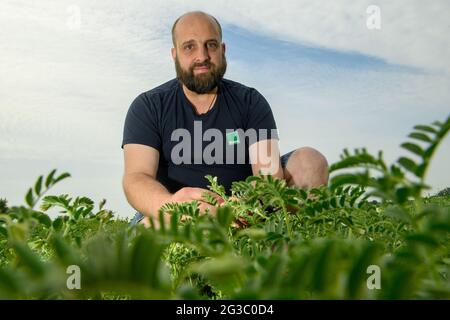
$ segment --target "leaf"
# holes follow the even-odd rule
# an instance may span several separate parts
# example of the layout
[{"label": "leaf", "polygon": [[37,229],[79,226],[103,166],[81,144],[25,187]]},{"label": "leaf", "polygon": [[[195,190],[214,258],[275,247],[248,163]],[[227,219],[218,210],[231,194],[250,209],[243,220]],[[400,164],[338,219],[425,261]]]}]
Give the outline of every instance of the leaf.
[{"label": "leaf", "polygon": [[45,183],[45,187],[48,188],[53,181],[53,177],[56,171],[56,169],[53,169],[49,174],[46,179]]},{"label": "leaf", "polygon": [[221,226],[226,228],[227,227],[230,225],[234,217],[232,210],[230,206],[222,206],[217,209],[217,215],[216,213],[217,219],[218,221]]},{"label": "leaf", "polygon": [[293,197],[297,195],[298,193],[299,192],[295,189],[289,188],[285,188],[284,193],[284,195]]},{"label": "leaf", "polygon": [[402,209],[396,206],[388,206],[385,210],[384,212],[386,215],[404,222],[410,224],[412,223],[412,220],[410,215]]},{"label": "leaf", "polygon": [[103,211],[102,210],[105,205],[107,201],[106,199],[102,199],[102,200],[99,204],[99,211]]},{"label": "leaf", "polygon": [[436,134],[438,132],[435,129],[429,126],[421,125],[417,125],[413,127],[415,128],[414,129],[428,132]]},{"label": "leaf", "polygon": [[60,199],[56,196],[47,196],[42,199],[42,203],[40,207],[42,209],[40,210],[46,211],[52,207],[57,205],[61,204],[61,203]]},{"label": "leaf", "polygon": [[23,265],[27,267],[31,273],[35,275],[40,277],[44,275],[46,269],[44,264],[41,260],[39,256],[33,252],[32,252],[30,248],[22,243],[13,243],[13,247]]},{"label": "leaf", "polygon": [[53,184],[55,184],[60,181],[66,178],[71,176],[68,172],[62,174],[54,180]]},{"label": "leaf", "polygon": [[339,203],[340,207],[344,207],[346,198],[345,194],[343,194],[339,201]]},{"label": "leaf", "polygon": [[51,243],[55,251],[56,256],[61,263],[66,266],[71,265],[77,265],[80,267],[83,265],[81,257],[77,253],[72,246],[70,246],[67,242],[62,236],[58,235],[54,235],[51,239]]},{"label": "leaf", "polygon": [[400,146],[409,151],[410,151],[415,154],[419,156],[423,156],[424,154],[424,150],[419,146],[415,144],[407,142],[407,143],[400,144],[402,145]]},{"label": "leaf", "polygon": [[439,241],[436,240],[432,235],[423,233],[418,233],[414,234],[408,235],[404,239],[409,242],[414,242],[423,244],[428,246],[435,247],[439,245]]},{"label": "leaf", "polygon": [[312,283],[313,289],[321,293],[326,290],[327,286],[329,287],[331,283],[329,283],[333,277],[332,276],[333,272],[331,271],[333,267],[331,261],[333,261],[335,249],[335,244],[331,241],[327,241],[317,253],[315,257],[314,269],[313,274]]},{"label": "leaf", "polygon": [[148,233],[143,233],[137,237],[132,248],[131,257],[131,266],[130,275],[135,282],[141,285],[156,289],[162,289],[161,285],[167,281],[165,274],[160,272],[162,268],[164,268],[161,257],[165,246],[158,242],[154,236]]},{"label": "leaf", "polygon": [[4,236],[6,238],[8,236],[8,232],[7,229],[2,226],[0,226],[0,235]]},{"label": "leaf", "polygon": [[347,289],[348,299],[363,299],[362,292],[366,284],[367,273],[366,272],[369,265],[373,264],[378,252],[378,247],[372,243],[368,243],[362,250],[362,251],[356,259],[353,265],[348,278]]},{"label": "leaf", "polygon": [[425,134],[417,132],[414,132],[408,135],[408,137],[409,137],[426,142],[432,143],[431,142],[433,141]]},{"label": "leaf", "polygon": [[337,208],[337,202],[336,197],[332,197],[330,200],[330,204],[332,208]]},{"label": "leaf", "polygon": [[50,228],[52,226],[52,222],[50,218],[47,214],[43,214],[41,213],[37,215],[36,218],[40,223],[44,225],[48,228]]},{"label": "leaf", "polygon": [[34,188],[36,195],[40,195],[40,192],[42,188],[43,177],[41,174],[37,180]]},{"label": "leaf", "polygon": [[0,292],[3,293],[5,289],[11,293],[13,293],[20,292],[22,283],[21,284],[17,276],[17,272],[15,270],[7,269],[0,268]]},{"label": "leaf", "polygon": [[395,192],[396,197],[399,204],[403,204],[406,202],[407,202],[409,194],[409,189],[405,187],[400,187],[402,188],[398,188]]},{"label": "leaf", "polygon": [[59,231],[61,230],[64,224],[63,218],[61,217],[59,217],[55,219],[52,224],[53,229],[58,232]]},{"label": "leaf", "polygon": [[284,238],[283,234],[274,232],[268,232],[267,234],[267,238],[265,238],[269,241],[272,241],[282,239]]},{"label": "leaf", "polygon": [[418,167],[416,163],[410,159],[405,157],[402,157],[397,160],[397,161],[400,165],[408,171],[412,173],[417,176],[417,167]]},{"label": "leaf", "polygon": [[179,214],[176,212],[175,212],[171,215],[170,220],[170,226],[171,234],[175,236],[178,234],[178,228],[179,218]]},{"label": "leaf", "polygon": [[330,180],[330,186],[332,190],[339,186],[349,184],[358,184],[362,181],[360,180],[361,174],[358,174],[346,173],[345,174],[341,174],[334,177]]},{"label": "leaf", "polygon": [[160,229],[159,229],[162,234],[165,234],[166,232],[165,220],[164,216],[165,214],[163,210],[159,210],[158,216],[159,226]]},{"label": "leaf", "polygon": [[251,239],[255,241],[257,241],[264,240],[267,236],[267,235],[266,231],[260,228],[248,228],[238,232],[237,237],[247,236]]},{"label": "leaf", "polygon": [[322,203],[320,202],[315,202],[313,205],[315,211],[317,212],[321,212],[323,209]]},{"label": "leaf", "polygon": [[26,202],[31,209],[33,207],[34,199],[33,194],[33,190],[30,188],[25,198]]},{"label": "leaf", "polygon": [[191,272],[195,272],[205,276],[209,279],[219,283],[224,283],[229,282],[239,273],[243,272],[246,262],[243,257],[229,256],[224,256],[222,257],[214,258],[199,262],[194,264],[189,268]]},{"label": "leaf", "polygon": [[303,189],[298,189],[299,193],[301,199],[306,200],[308,196],[308,193]]}]

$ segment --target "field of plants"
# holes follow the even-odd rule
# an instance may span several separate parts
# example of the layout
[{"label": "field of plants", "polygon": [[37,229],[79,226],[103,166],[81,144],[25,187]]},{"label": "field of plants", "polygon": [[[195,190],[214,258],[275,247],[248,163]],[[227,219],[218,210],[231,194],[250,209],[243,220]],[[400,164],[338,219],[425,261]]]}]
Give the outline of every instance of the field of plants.
[{"label": "field of plants", "polygon": [[[39,177],[26,194],[22,206],[11,206],[6,199],[0,199],[0,299],[450,299],[450,189],[443,190],[439,195],[424,197],[427,186],[425,177],[433,155],[450,129],[450,117],[443,122],[437,121],[429,125],[417,125],[401,146],[410,156],[401,157],[393,164],[385,164],[382,151],[374,155],[364,149],[344,150],[340,160],[330,166],[330,185],[310,190],[287,187],[284,181],[262,176],[253,176],[244,181],[233,183],[232,194],[226,194],[215,178],[208,175],[211,190],[225,198],[225,204],[218,208],[216,215],[200,214],[197,203],[169,204],[159,210],[160,229],[130,226],[128,222],[114,217],[113,211],[105,209],[105,200],[96,205],[90,198],[48,194],[53,186],[70,177],[69,173],[57,173],[55,169],[47,175]],[[52,220],[47,213],[50,209],[59,211],[58,216]],[[164,222],[163,215],[170,215],[170,223]],[[206,199],[213,204],[215,199]]]}]

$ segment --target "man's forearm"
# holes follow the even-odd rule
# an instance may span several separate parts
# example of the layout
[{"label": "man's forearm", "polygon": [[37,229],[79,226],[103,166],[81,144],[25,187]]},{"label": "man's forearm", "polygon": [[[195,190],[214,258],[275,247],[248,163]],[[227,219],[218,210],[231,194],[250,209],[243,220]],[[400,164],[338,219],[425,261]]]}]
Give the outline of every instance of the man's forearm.
[{"label": "man's forearm", "polygon": [[156,216],[158,209],[169,200],[172,194],[160,183],[157,180],[150,176],[142,173],[137,173],[133,174],[128,174],[123,177],[123,188],[127,199],[131,206],[145,216]]}]

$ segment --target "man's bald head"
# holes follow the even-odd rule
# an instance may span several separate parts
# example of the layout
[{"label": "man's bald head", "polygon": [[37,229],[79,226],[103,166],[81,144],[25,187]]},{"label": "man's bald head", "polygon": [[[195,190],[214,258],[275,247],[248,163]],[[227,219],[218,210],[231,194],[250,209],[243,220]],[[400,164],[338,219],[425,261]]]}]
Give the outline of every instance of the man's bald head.
[{"label": "man's bald head", "polygon": [[212,26],[216,29],[219,35],[220,39],[221,42],[222,38],[222,29],[220,24],[216,18],[204,12],[200,11],[191,11],[193,12],[188,12],[179,17],[174,23],[172,29],[172,39],[174,47],[176,48],[176,33],[177,25],[181,22],[185,21],[187,22],[192,21],[196,19],[203,19],[209,21]]}]

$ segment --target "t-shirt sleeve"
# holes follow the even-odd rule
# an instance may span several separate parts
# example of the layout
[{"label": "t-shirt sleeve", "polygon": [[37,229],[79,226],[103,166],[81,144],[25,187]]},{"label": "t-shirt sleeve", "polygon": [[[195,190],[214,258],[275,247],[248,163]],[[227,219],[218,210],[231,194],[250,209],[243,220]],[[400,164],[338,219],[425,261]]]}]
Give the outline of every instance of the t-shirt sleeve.
[{"label": "t-shirt sleeve", "polygon": [[248,113],[247,129],[256,129],[256,141],[250,141],[250,144],[260,141],[268,139],[274,139],[279,140],[277,126],[274,118],[273,113],[269,104],[262,94],[260,94],[256,89],[252,89],[249,106]]},{"label": "t-shirt sleeve", "polygon": [[158,150],[161,150],[161,137],[158,124],[158,118],[155,106],[150,99],[147,98],[144,93],[143,93],[134,100],[130,106],[126,116],[123,133],[122,148],[126,144],[141,144],[150,146]]}]

